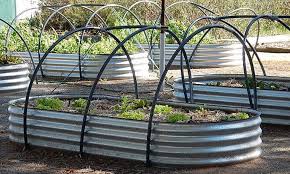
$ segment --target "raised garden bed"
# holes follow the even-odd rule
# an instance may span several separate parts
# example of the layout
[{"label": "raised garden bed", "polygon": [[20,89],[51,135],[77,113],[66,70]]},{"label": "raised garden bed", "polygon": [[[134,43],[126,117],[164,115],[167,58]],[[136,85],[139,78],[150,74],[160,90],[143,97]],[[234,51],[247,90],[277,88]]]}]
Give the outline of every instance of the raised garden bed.
[{"label": "raised garden bed", "polygon": [[20,64],[16,65],[0,65],[0,95],[5,95],[13,93],[17,93],[25,91],[27,88],[30,80],[29,77],[29,68],[28,64]]},{"label": "raised garden bed", "polygon": [[[44,62],[42,66],[43,72],[46,77],[66,77],[79,78],[79,68],[78,64],[79,60],[79,54],[66,54],[50,53]],[[106,79],[132,79],[132,72],[128,61],[126,55],[115,55],[112,59],[106,69],[102,77]],[[99,70],[109,55],[88,55],[83,59],[82,64],[82,74],[84,78],[90,79],[94,79],[99,71]],[[149,76],[148,55],[147,51],[142,53],[139,53],[130,55],[136,74],[136,78],[146,78]],[[11,55],[21,57],[25,59],[30,60],[27,52],[15,52]],[[39,62],[38,53],[32,53],[33,59],[36,64]],[[43,53],[40,55],[43,56]],[[39,73],[40,76],[40,70]]]},{"label": "raised garden bed", "polygon": [[[219,109],[226,113],[241,112],[251,117],[240,120],[199,123],[184,121],[176,123],[168,123],[156,120],[153,125],[150,159],[154,165],[170,167],[179,166],[198,166],[221,165],[235,163],[250,160],[259,157],[261,153],[260,147],[261,143],[260,135],[261,131],[260,126],[261,120],[258,112],[247,109],[235,109],[228,107]],[[118,116],[105,116],[107,113],[99,113],[105,109],[98,109],[98,115],[89,115],[87,123],[84,145],[84,152],[87,153],[143,161],[146,159],[146,143],[148,122],[141,120],[140,121],[121,118]],[[28,113],[28,140],[31,145],[45,147],[74,151],[79,151],[80,132],[83,119],[83,115],[78,113],[78,104],[75,104],[77,99],[85,96],[58,96],[66,104],[69,100],[73,100],[71,105],[77,105],[75,110],[68,109],[71,107],[58,108],[62,111],[52,111],[36,109],[35,107],[42,108],[39,98],[34,102],[36,98],[31,98]],[[10,102],[9,111],[10,114],[9,121],[10,140],[19,143],[23,143],[23,107],[24,99],[19,99]],[[182,107],[182,109],[194,110],[199,108],[195,105],[186,105],[174,104],[173,108]],[[93,100],[109,100],[116,104],[116,98],[99,96]],[[122,108],[123,102],[118,107]],[[172,106],[164,106],[167,108]]]},{"label": "raised garden bed", "polygon": [[[244,76],[240,75],[230,75],[221,74],[217,75],[205,75],[197,76],[193,78],[194,83],[192,91],[193,91],[193,97],[194,101],[198,103],[219,105],[226,106],[246,107],[250,107],[246,89],[241,87],[244,82]],[[289,91],[290,83],[290,79],[285,77],[286,78],[278,77],[270,77],[258,76],[258,88],[257,92],[258,98],[258,108],[262,114],[262,122],[265,123],[286,125],[290,125],[290,89]],[[183,101],[184,97],[181,78],[175,81],[174,90],[175,90],[174,95],[177,100]],[[234,80],[242,83],[230,83],[223,85],[224,82],[230,79],[236,79]],[[186,83],[188,95],[189,97],[189,86],[188,79],[186,79]]]},{"label": "raised garden bed", "polygon": [[[207,44],[205,45],[201,45],[197,51],[197,52],[193,58],[193,61],[190,62],[190,66],[196,68],[214,68],[236,66],[242,65],[242,49],[241,45],[237,44]],[[171,57],[178,47],[178,45],[176,44],[167,44],[165,48],[165,57],[167,63]],[[160,53],[160,49],[158,45],[154,45],[152,49],[152,55],[153,59],[157,65],[159,65]],[[196,45],[186,45],[185,48],[188,57],[190,57],[195,46]],[[181,55],[177,56],[172,65],[172,66],[179,67],[180,65],[180,56]],[[144,48],[148,50],[148,45],[144,45]],[[186,66],[185,62],[183,62],[184,66]]]}]

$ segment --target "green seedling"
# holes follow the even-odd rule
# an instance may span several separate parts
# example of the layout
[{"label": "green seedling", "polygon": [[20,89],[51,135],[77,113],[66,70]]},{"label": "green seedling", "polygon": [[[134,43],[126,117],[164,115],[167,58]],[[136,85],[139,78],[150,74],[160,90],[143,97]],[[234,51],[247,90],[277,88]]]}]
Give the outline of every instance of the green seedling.
[{"label": "green seedling", "polygon": [[37,109],[46,110],[53,110],[58,111],[62,110],[64,103],[63,101],[58,98],[41,98],[36,100],[36,107]]},{"label": "green seedling", "polygon": [[85,109],[87,105],[87,100],[85,99],[80,98],[80,99],[73,101],[72,106],[73,108],[79,112],[82,112],[80,113],[84,112]]},{"label": "green seedling", "polygon": [[145,113],[140,111],[127,111],[125,112],[124,112],[120,114],[119,113],[119,118],[121,118],[133,120],[144,120],[145,118]]},{"label": "green seedling", "polygon": [[154,113],[157,114],[167,115],[171,113],[173,110],[173,108],[167,105],[156,105],[155,108]]},{"label": "green seedling", "polygon": [[184,113],[178,112],[174,112],[176,113],[172,113],[166,116],[166,121],[170,123],[176,123],[181,122],[188,121],[190,117]]},{"label": "green seedling", "polygon": [[223,116],[222,119],[224,121],[232,121],[245,120],[250,118],[250,117],[247,113],[239,112],[238,113],[234,113],[229,115]]}]

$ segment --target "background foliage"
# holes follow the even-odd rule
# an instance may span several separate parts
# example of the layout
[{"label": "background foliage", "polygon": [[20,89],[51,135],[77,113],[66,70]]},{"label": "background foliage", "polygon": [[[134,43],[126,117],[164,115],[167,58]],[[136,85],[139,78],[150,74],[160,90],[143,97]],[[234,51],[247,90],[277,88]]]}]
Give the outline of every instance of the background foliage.
[{"label": "background foliage", "polygon": [[[238,8],[250,8],[256,11],[257,14],[259,14],[290,15],[290,4],[289,0],[229,0],[225,1],[215,0],[196,0],[195,3],[200,4],[220,15],[226,15],[231,11]],[[194,7],[187,4],[180,4],[173,8],[172,8],[167,12],[169,16],[177,21],[181,21],[184,25],[188,26],[191,21],[203,15],[201,12]],[[41,0],[40,5],[63,5],[79,3],[109,4],[119,4],[128,7],[138,1],[135,0]],[[141,4],[132,9],[141,19],[143,23],[154,23],[159,15],[159,11],[155,6],[148,4]],[[63,13],[70,18],[77,27],[84,26],[91,13],[86,10],[74,7],[65,10]],[[124,12],[120,9],[116,8],[115,10],[111,9],[102,10],[101,15],[106,19],[108,24],[112,25],[121,20],[120,18]],[[267,21],[261,21],[262,27],[262,35],[284,33],[287,31],[282,27],[274,23]],[[70,30],[70,26],[60,15],[56,15],[50,23],[50,26],[56,30]],[[46,19],[52,12],[44,9],[39,13],[37,18],[32,19],[30,23],[34,24],[39,23],[37,19]],[[230,22],[237,26],[242,30],[244,30],[249,21],[247,20],[231,20]],[[132,18],[129,14],[126,21],[130,21],[130,23],[138,24]],[[91,25],[99,25],[100,23],[95,17]],[[179,0],[167,0],[167,6],[178,1]],[[249,11],[242,11],[235,14],[253,14]],[[220,37],[228,37],[226,33],[219,33]],[[257,27],[252,30],[252,34],[256,33]],[[160,5],[161,0],[154,0]],[[290,25],[290,19],[285,21]],[[201,22],[197,28],[205,23]],[[90,7],[95,10],[99,7]],[[123,21],[123,25],[128,23]]]}]

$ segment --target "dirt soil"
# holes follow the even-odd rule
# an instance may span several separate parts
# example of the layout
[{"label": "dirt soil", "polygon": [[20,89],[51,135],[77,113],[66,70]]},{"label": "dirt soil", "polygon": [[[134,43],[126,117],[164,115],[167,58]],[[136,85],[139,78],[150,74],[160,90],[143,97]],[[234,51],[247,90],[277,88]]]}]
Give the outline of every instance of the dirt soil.
[{"label": "dirt soil", "polygon": [[[177,169],[146,168],[142,162],[139,162],[93,155],[87,155],[80,159],[77,153],[67,152],[63,151],[37,147],[33,147],[29,150],[23,151],[23,146],[13,143],[9,141],[7,105],[8,101],[25,95],[19,95],[12,96],[0,96],[0,174],[22,174],[39,173],[43,174],[47,173],[68,174],[160,174],[203,174],[207,173],[214,174],[231,174],[235,173],[244,174],[264,174],[268,173],[283,174],[290,173],[290,126],[266,125],[262,125],[263,133],[262,139],[263,141],[262,149],[263,151],[262,156],[258,159],[239,164],[220,167],[197,168]],[[39,83],[39,85],[34,85],[33,95],[39,95],[50,94],[52,90],[54,94],[88,94],[91,87],[64,84],[60,85],[52,83]],[[128,92],[133,95],[134,89],[131,82],[125,82],[109,81],[99,85],[98,94],[119,95]],[[278,75],[290,77],[290,62],[266,62],[265,66],[270,75]],[[194,74],[203,73],[217,73],[221,72],[228,73],[237,73],[242,71],[235,67],[218,69],[203,69],[193,70]],[[154,95],[153,90],[156,89],[156,82],[148,82],[144,81],[138,85],[147,91],[141,93],[141,97],[149,97]],[[171,90],[168,85],[161,97],[171,98],[172,94]],[[169,80],[171,76],[178,77],[179,71],[170,71]],[[172,79],[167,82],[172,83]],[[120,90],[115,93],[114,90]],[[124,86],[121,85],[123,82]]]},{"label": "dirt soil", "polygon": [[[224,119],[230,117],[237,117],[237,115],[242,113],[237,112],[231,113],[227,113],[223,111],[219,110],[210,110],[202,108],[198,109],[186,109],[178,107],[172,107],[171,114],[184,114],[188,118],[177,122],[184,124],[203,123],[208,122],[213,123],[220,122]],[[89,114],[93,116],[102,115],[100,116],[120,118],[121,110],[116,108],[122,108],[122,102],[118,100],[99,99],[97,100],[92,100],[90,105]],[[73,105],[74,100],[69,100],[61,99],[63,102],[63,107],[59,112],[82,114],[83,110],[77,110]],[[144,121],[149,121],[151,107],[150,105],[142,107],[128,110],[128,112],[135,110],[139,112],[144,113]],[[160,122],[167,122],[167,115],[160,113],[155,113],[153,121]],[[28,106],[30,108],[37,108],[37,104],[36,100],[32,100]],[[22,103],[16,103],[17,106],[24,108],[24,102]],[[133,104],[131,97],[129,100],[129,105]]]}]

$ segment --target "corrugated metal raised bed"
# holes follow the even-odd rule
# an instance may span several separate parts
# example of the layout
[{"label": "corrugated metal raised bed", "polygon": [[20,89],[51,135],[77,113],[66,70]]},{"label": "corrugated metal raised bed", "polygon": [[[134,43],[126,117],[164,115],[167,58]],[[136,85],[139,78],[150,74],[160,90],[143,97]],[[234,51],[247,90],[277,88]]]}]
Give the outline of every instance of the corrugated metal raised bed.
[{"label": "corrugated metal raised bed", "polygon": [[27,88],[30,80],[29,77],[29,65],[27,64],[18,64],[16,65],[1,65],[0,68],[0,95],[6,95],[12,93],[16,93],[25,91]]},{"label": "corrugated metal raised bed", "polygon": [[[150,160],[154,165],[171,167],[176,166],[198,166],[221,165],[240,162],[250,160],[259,157],[261,153],[260,147],[261,143],[260,135],[261,131],[260,126],[261,120],[258,112],[251,110],[244,109],[239,111],[250,113],[254,116],[246,120],[216,123],[180,124],[154,123],[152,135]],[[98,116],[89,116],[87,124],[84,145],[84,153],[116,157],[141,161],[145,161],[146,157],[146,142],[148,122],[140,121],[128,120]],[[83,119],[83,115],[59,112],[28,109],[28,118],[27,122],[28,128],[28,142],[32,145],[74,151],[79,151],[80,132]],[[24,98],[10,102],[9,111],[9,122],[10,140],[19,143],[23,143],[23,108],[19,107],[15,103],[24,101]],[[67,96],[65,98],[73,98]]]},{"label": "corrugated metal raised bed", "polygon": [[[45,76],[50,77],[65,77],[69,76],[79,78],[79,71],[78,62],[79,58],[78,54],[62,54],[50,53],[44,62],[42,66],[43,71]],[[126,56],[122,55],[115,55],[111,61],[104,72],[102,78],[111,79],[132,79],[132,74],[130,66]],[[89,55],[85,57],[80,58],[83,59],[82,64],[82,74],[84,78],[92,79],[96,78],[96,76],[104,62],[108,57],[110,55]],[[149,75],[148,57],[148,53],[145,52],[141,53],[130,55],[136,74],[136,78],[147,78]],[[30,60],[28,53],[24,52],[14,52],[13,55],[19,57]],[[36,64],[39,62],[38,53],[32,53],[33,59]],[[43,53],[40,54],[43,56]]]},{"label": "corrugated metal raised bed", "polygon": [[[198,48],[197,52],[193,58],[194,61],[191,61],[190,64],[191,67],[200,68],[215,68],[222,67],[237,66],[242,65],[242,48],[240,44],[210,44],[206,45],[202,45]],[[171,57],[172,57],[173,53],[177,50],[178,46],[177,44],[167,44],[165,48],[165,58],[167,63]],[[154,45],[152,51],[152,55],[153,59],[158,66],[159,64],[160,54],[160,50],[158,45]],[[186,45],[185,47],[188,57],[190,57],[195,46],[196,45]],[[180,56],[181,55],[177,56],[172,65],[175,66],[180,66]],[[141,45],[147,50],[149,49],[148,45]],[[185,61],[184,64],[185,66]]]},{"label": "corrugated metal raised bed", "polygon": [[[215,104],[227,106],[249,107],[249,102],[246,89],[240,88],[229,87],[211,86],[205,85],[210,82],[214,82],[231,79],[241,80],[245,77],[241,75],[227,75],[221,74],[219,75],[211,75],[197,76],[193,78],[194,83],[198,83],[198,85],[193,85],[193,98],[195,102],[207,104]],[[290,91],[260,90],[258,88],[258,108],[262,113],[262,119],[263,123],[277,124],[286,125],[290,125]],[[258,76],[257,79],[265,81],[278,83],[290,85],[290,78],[276,77],[268,77]],[[176,79],[174,86],[174,95],[177,100],[184,100],[184,97],[181,79]],[[189,86],[188,79],[186,79],[187,83],[186,84],[189,97]]]}]

